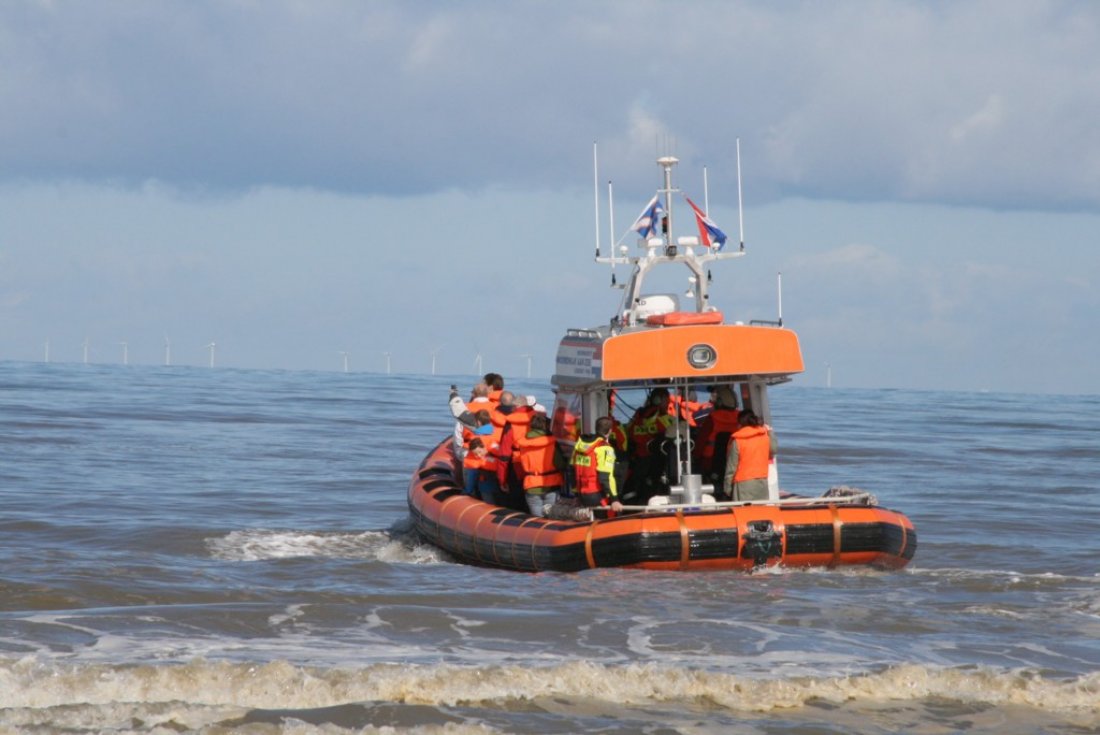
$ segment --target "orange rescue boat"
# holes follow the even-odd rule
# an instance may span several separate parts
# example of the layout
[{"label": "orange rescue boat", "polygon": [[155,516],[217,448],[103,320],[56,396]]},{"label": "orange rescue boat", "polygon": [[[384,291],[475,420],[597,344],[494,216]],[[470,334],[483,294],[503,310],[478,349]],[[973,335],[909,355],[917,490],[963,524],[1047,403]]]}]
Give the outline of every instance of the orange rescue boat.
[{"label": "orange rescue boat", "polygon": [[[776,464],[769,466],[767,499],[747,501],[723,500],[720,472],[716,481],[699,473],[694,445],[699,429],[690,407],[701,390],[727,387],[768,426],[772,423],[767,391],[804,370],[797,334],[777,322],[728,323],[709,302],[710,262],[744,256],[744,244],[732,252],[724,251],[725,235],[688,199],[700,235],[674,238],[672,169],[679,161],[667,156],[659,159],[665,183],[631,228],[642,236],[637,255],[596,256],[597,262],[633,266],[620,309],[606,326],[567,330],[557,352],[552,430],[568,456],[579,433],[593,433],[596,420],[631,404],[631,396],[660,387],[672,393],[672,419],[658,447],[662,454],[658,490],[652,497],[624,498],[621,510],[572,508],[546,519],[484,502],[462,493],[460,468],[450,437],[429,452],[409,483],[408,502],[413,523],[423,538],[464,562],[523,571],[568,571],[617,566],[665,570],[751,570],[779,564],[791,567],[830,567],[860,565],[897,570],[914,557],[918,535],[905,515],[879,506],[871,494],[838,487],[817,498],[780,492]],[[680,310],[678,294],[643,292],[643,285],[651,269],[680,264],[689,268],[687,297],[693,300],[694,310]]]}]

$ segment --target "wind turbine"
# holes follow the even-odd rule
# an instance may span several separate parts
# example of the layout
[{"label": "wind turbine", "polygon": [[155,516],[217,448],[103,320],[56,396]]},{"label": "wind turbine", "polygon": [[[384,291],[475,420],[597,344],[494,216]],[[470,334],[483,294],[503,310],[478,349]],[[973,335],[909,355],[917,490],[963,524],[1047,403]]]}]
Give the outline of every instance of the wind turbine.
[{"label": "wind turbine", "polygon": [[83,364],[88,364],[88,360],[89,342],[88,338],[86,337],[82,344],[83,348]]},{"label": "wind turbine", "polygon": [[441,346],[431,350],[431,356],[432,360],[431,365],[431,375],[435,375],[436,373],[437,355],[443,347]]},{"label": "wind turbine", "polygon": [[171,344],[169,339],[167,335],[165,335],[164,340],[165,345],[164,362],[164,366],[171,366]]},{"label": "wind turbine", "polygon": [[339,351],[339,353],[343,359],[343,372],[345,373],[349,372],[348,357],[348,353],[345,351]]},{"label": "wind turbine", "polygon": [[832,383],[831,364],[827,362],[826,365],[826,388],[832,388]]},{"label": "wind turbine", "polygon": [[475,350],[476,356],[474,362],[475,376],[479,376],[483,375],[482,360],[482,355],[475,342]]},{"label": "wind turbine", "polygon": [[216,344],[212,340],[212,342],[205,346],[210,350],[209,359],[209,367],[212,368],[215,366],[215,348]]},{"label": "wind turbine", "polygon": [[386,370],[386,375],[391,374],[391,352],[387,351],[383,351],[382,353],[385,358]]},{"label": "wind turbine", "polygon": [[50,345],[49,340],[46,340],[45,345],[44,362],[49,364],[50,360],[49,349]]},{"label": "wind turbine", "polygon": [[531,377],[532,367],[532,354],[526,353],[519,356],[527,360],[527,368],[526,377],[529,378]]},{"label": "wind turbine", "polygon": [[128,344],[126,341],[122,341],[119,343],[122,347],[123,353],[123,364],[128,366]]}]

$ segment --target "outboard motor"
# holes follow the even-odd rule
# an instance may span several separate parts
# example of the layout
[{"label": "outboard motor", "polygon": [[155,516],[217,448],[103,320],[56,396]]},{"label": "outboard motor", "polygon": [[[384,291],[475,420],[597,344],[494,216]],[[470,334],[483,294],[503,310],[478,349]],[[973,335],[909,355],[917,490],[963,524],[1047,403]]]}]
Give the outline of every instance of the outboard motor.
[{"label": "outboard motor", "polygon": [[748,522],[748,530],[742,537],[744,543],[740,557],[753,560],[754,568],[765,566],[770,558],[782,557],[782,536],[769,519]]}]

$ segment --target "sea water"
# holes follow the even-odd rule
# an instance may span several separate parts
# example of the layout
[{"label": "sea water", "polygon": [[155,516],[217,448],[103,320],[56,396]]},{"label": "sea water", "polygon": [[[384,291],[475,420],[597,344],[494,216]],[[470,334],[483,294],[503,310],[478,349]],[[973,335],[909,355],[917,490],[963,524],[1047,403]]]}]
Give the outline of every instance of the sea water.
[{"label": "sea water", "polygon": [[[771,569],[764,573],[665,573],[605,568],[573,574],[526,574],[461,565],[414,538],[408,522],[406,487],[419,461],[452,427],[446,403],[449,383],[472,384],[473,376],[427,376],[0,362],[0,732],[737,733],[1074,733],[1100,730],[1100,397],[779,387],[771,392],[782,488],[817,495],[835,485],[857,486],[911,517],[920,536],[917,556],[905,571]],[[553,398],[544,380],[508,381],[546,404]]]}]

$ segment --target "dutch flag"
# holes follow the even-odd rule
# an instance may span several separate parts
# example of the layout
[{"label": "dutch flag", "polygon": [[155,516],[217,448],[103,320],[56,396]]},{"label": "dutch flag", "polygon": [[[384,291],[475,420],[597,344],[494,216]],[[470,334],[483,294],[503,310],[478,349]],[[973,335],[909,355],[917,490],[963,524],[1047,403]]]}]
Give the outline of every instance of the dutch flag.
[{"label": "dutch flag", "polygon": [[684,195],[684,198],[691,207],[695,215],[700,236],[701,243],[716,250],[721,250],[727,240],[727,236],[714,223],[691,199]]}]

